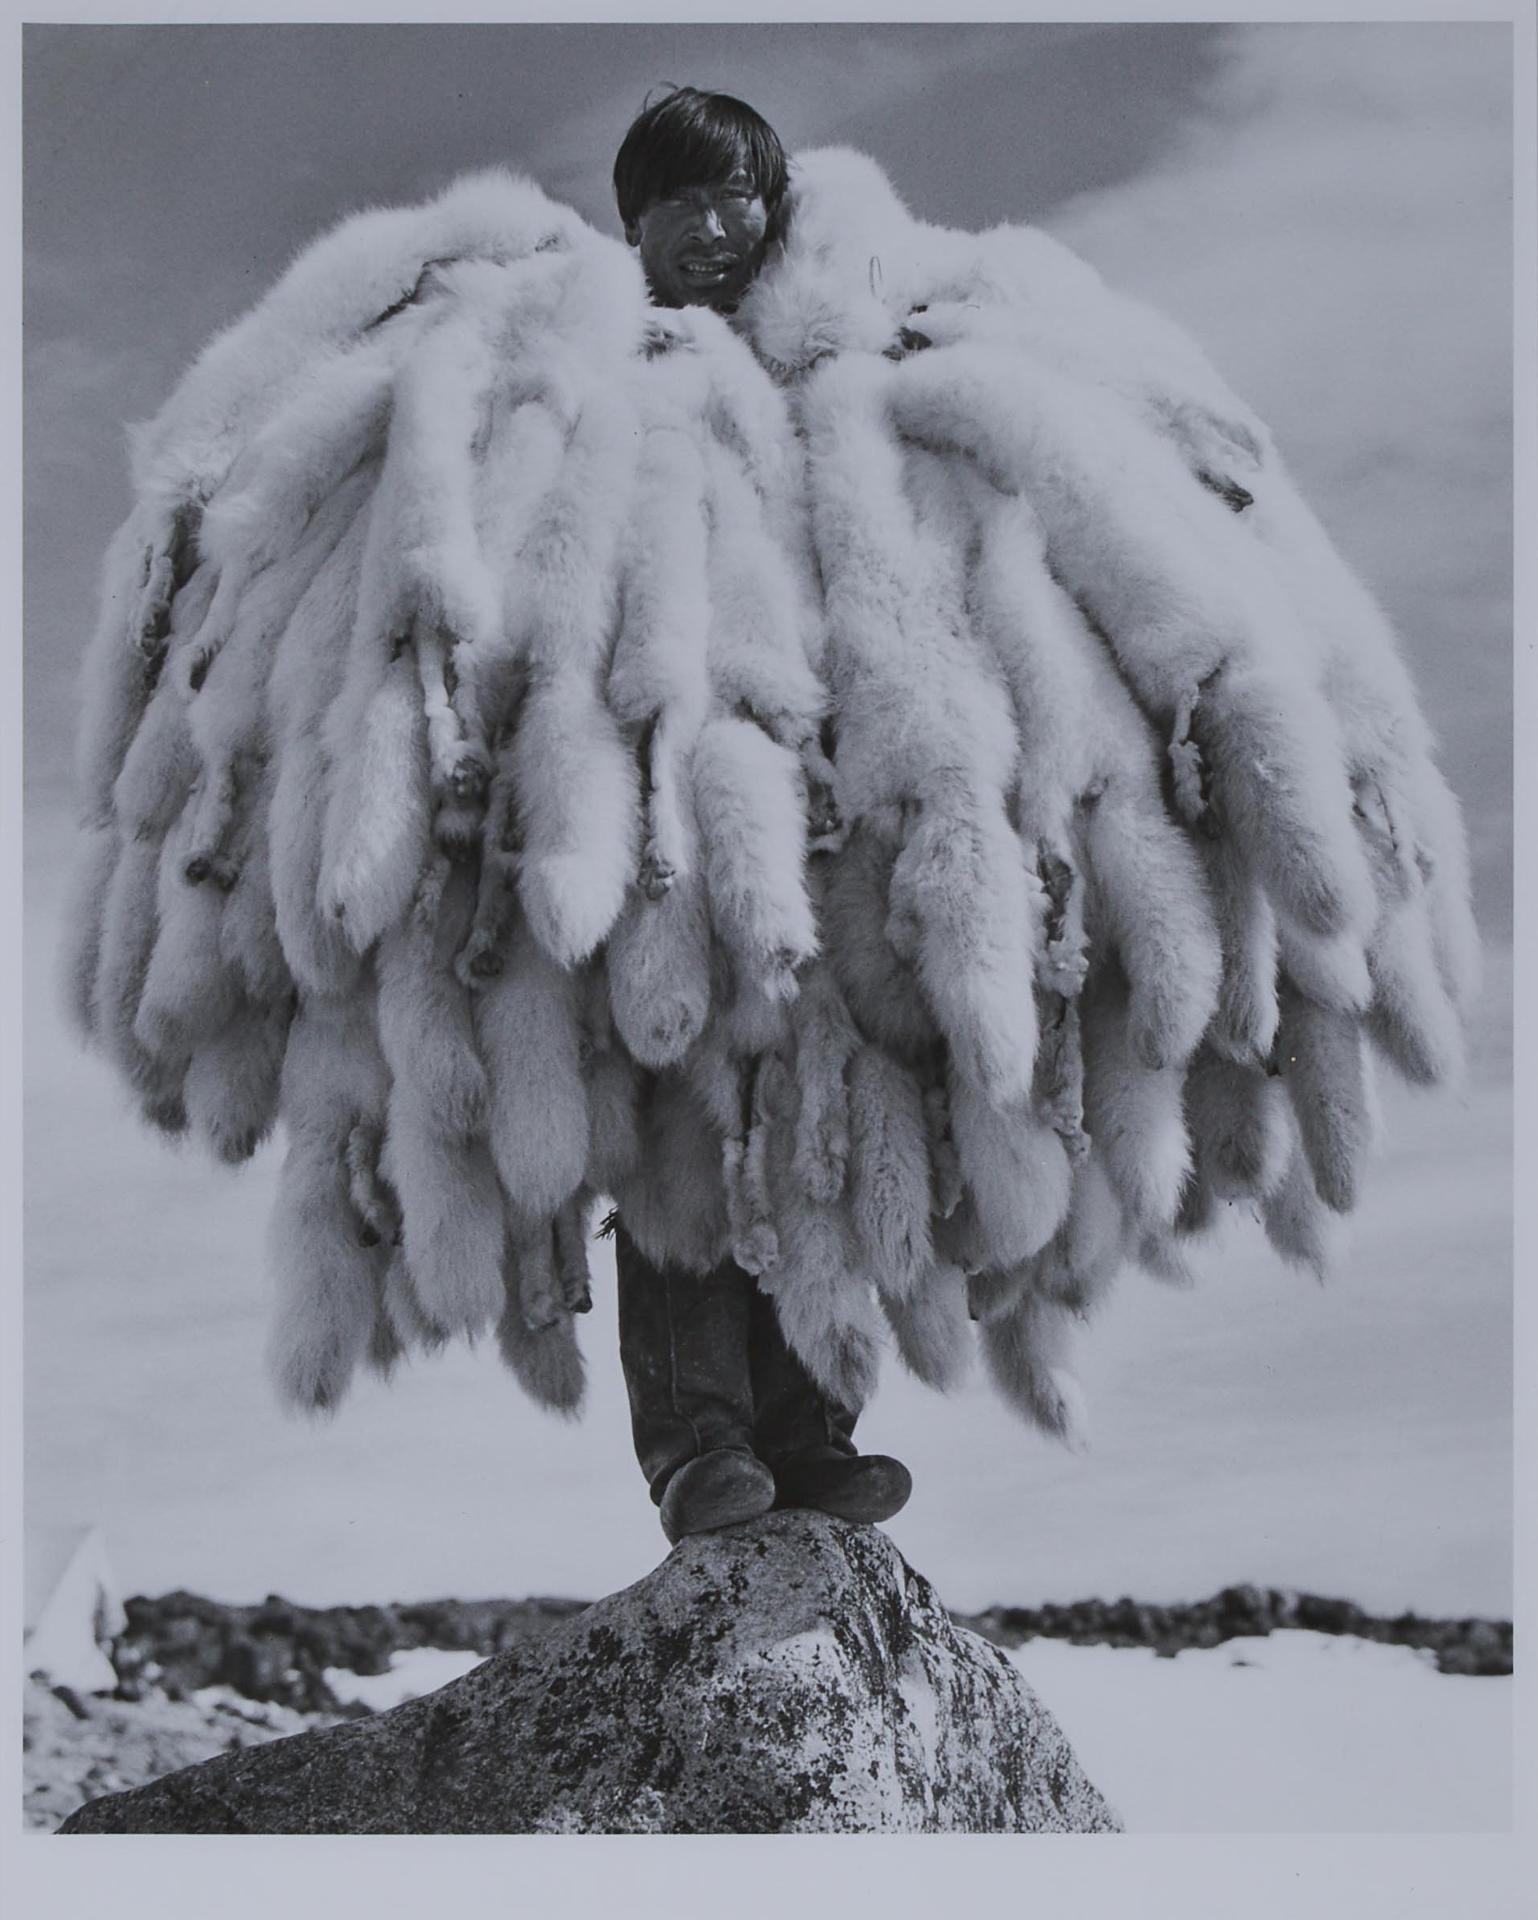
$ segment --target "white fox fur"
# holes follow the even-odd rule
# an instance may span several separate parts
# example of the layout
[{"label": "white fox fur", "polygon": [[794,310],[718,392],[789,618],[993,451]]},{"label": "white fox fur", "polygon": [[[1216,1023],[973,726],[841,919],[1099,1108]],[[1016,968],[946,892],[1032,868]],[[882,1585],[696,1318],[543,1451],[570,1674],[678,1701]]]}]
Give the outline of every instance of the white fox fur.
[{"label": "white fox fur", "polygon": [[515,746],[514,779],[526,838],[519,893],[530,923],[557,964],[570,967],[586,959],[610,931],[622,908],[636,857],[637,783],[635,769],[613,717],[601,703],[594,681],[569,672],[546,685],[536,685],[528,695]]},{"label": "white fox fur", "polygon": [[113,789],[155,686],[158,668],[138,645],[133,623],[141,584],[139,570],[144,563],[139,529],[132,516],[117,531],[107,549],[100,572],[98,621],[86,651],[81,672],[81,716],[76,759],[76,778],[84,821],[98,825],[112,819]]},{"label": "white fox fur", "polygon": [[219,926],[220,953],[225,963],[236,973],[246,994],[263,1005],[289,999],[294,989],[294,977],[277,930],[271,871],[270,816],[273,780],[271,759],[265,752],[244,775],[240,810],[227,848],[232,873]]},{"label": "white fox fur", "polygon": [[931,1167],[921,1091],[911,1075],[876,1046],[866,1045],[857,1050],[848,1066],[849,1169],[853,1218],[877,1289],[884,1299],[905,1299],[925,1284],[934,1260],[929,1222],[931,1207]]},{"label": "white fox fur", "polygon": [[[199,636],[199,664],[206,667],[229,640],[239,612],[253,613],[247,598],[260,575],[293,554],[305,538],[310,520],[365,457],[375,452],[391,401],[395,356],[375,345],[320,360],[241,454],[202,517],[199,549],[218,571],[218,583]],[[194,677],[185,675],[184,684],[191,689]]]},{"label": "white fox fur", "polygon": [[396,1344],[405,1351],[436,1352],[447,1343],[449,1333],[427,1315],[420,1301],[402,1250],[397,1248],[387,1261],[380,1284],[379,1314],[389,1323]]},{"label": "white fox fur", "polygon": [[397,468],[386,461],[375,490],[365,532],[344,671],[325,713],[320,739],[328,772],[318,895],[319,911],[339,925],[360,954],[378,934],[397,888],[414,888],[422,855],[427,716],[417,681],[417,650],[429,637],[414,632],[395,577],[394,507],[402,482]]},{"label": "white fox fur", "polygon": [[346,1001],[306,1003],[289,1031],[282,1071],[282,1107],[289,1139],[269,1233],[268,1257],[277,1297],[268,1344],[268,1368],[282,1398],[293,1406],[321,1413],[335,1408],[366,1351],[374,1323],[385,1250],[363,1244],[349,1195],[344,1153],[348,1136],[360,1116],[379,1113],[385,1097],[385,1073],[372,1033],[371,1007],[366,995]]},{"label": "white fox fur", "polygon": [[642,858],[659,878],[691,878],[698,850],[688,793],[688,761],[709,705],[707,645],[711,616],[705,500],[705,458],[694,418],[706,395],[704,368],[693,353],[670,351],[661,358],[655,378],[637,389],[640,429],[633,508],[620,560],[621,612],[606,688],[607,703],[638,743],[650,728],[649,757],[642,797]]},{"label": "white fox fur", "polygon": [[1126,1250],[1125,1210],[1101,1155],[1092,1151],[1083,1156],[1073,1170],[1072,1190],[1066,1218],[1033,1264],[1029,1281],[1041,1294],[1083,1315],[1096,1305],[1116,1275]]},{"label": "white fox fur", "polygon": [[812,1200],[826,1205],[837,1201],[844,1192],[851,1152],[851,1063],[861,1039],[828,963],[824,958],[812,968],[798,998],[793,1018],[796,1045],[795,1068],[799,1093],[793,1167],[795,1177]]},{"label": "white fox fur", "polygon": [[973,1200],[980,1239],[980,1264],[988,1268],[1010,1268],[1036,1254],[1058,1230],[1070,1202],[1071,1170],[1060,1136],[1025,1103],[1003,1111],[957,1071],[949,1087],[950,1115],[963,1176]]},{"label": "white fox fur", "polygon": [[1130,983],[1132,1042],[1142,1062],[1153,1068],[1180,1064],[1193,1052],[1216,1009],[1222,964],[1219,936],[1209,913],[1199,860],[1187,842],[1157,812],[1129,804],[1108,793],[1088,808],[1084,833],[1094,885],[1104,908],[1104,921]]},{"label": "white fox fur", "polygon": [[1075,1451],[1087,1448],[1087,1418],[1082,1389],[1066,1365],[1071,1319],[1066,1310],[1027,1288],[1004,1314],[983,1319],[977,1329],[989,1374],[1004,1400],[1022,1416]]},{"label": "white fox fur", "polygon": [[775,271],[760,278],[743,303],[741,325],[770,366],[799,372],[826,355],[852,350],[880,352],[893,343],[898,327],[922,305],[918,326],[936,345],[956,338],[1004,340],[1070,374],[1111,387],[1166,430],[1196,446],[1255,463],[1270,449],[1264,426],[1230,391],[1189,337],[1159,314],[1107,287],[1091,266],[1041,230],[1009,225],[970,235],[914,219],[874,160],[850,149],[827,148],[795,155],[784,224],[788,237]]},{"label": "white fox fur", "polygon": [[563,1417],[574,1418],[580,1413],[587,1379],[571,1314],[559,1310],[531,1315],[530,1304],[546,1297],[557,1284],[553,1234],[548,1227],[540,1235],[522,1240],[510,1233],[504,1257],[505,1304],[496,1327],[499,1356],[533,1400]]},{"label": "white fox fur", "polygon": [[693,757],[693,802],[703,845],[704,868],[714,928],[752,975],[772,997],[793,997],[795,969],[816,952],[817,934],[803,875],[805,835],[798,766],[792,754],[750,721],[724,715],[709,721],[702,730]]},{"label": "white fox fur", "polygon": [[99,1039],[96,985],[100,969],[107,905],[123,850],[118,830],[110,823],[82,827],[82,838],[70,876],[70,888],[64,912],[65,937],[60,959],[60,1001],[79,1038],[90,1045]]},{"label": "white fox fur", "polygon": [[967,1283],[958,1269],[945,1265],[931,1270],[916,1287],[900,1297],[882,1291],[878,1297],[903,1363],[922,1382],[941,1391],[948,1391],[964,1380],[973,1359],[976,1344],[970,1316]]},{"label": "white fox fur", "polygon": [[1364,1159],[1371,1145],[1372,1118],[1367,1084],[1364,1036],[1356,1022],[1291,992],[1285,997],[1277,1044],[1283,1078],[1292,1101],[1304,1153],[1319,1197],[1334,1213],[1348,1213],[1355,1204]]},{"label": "white fox fur", "polygon": [[893,869],[892,912],[909,914],[917,928],[917,969],[930,1004],[965,1075],[1002,1109],[1024,1097],[1031,1083],[1038,1033],[1031,982],[1038,937],[1038,903],[1029,886],[1022,847],[1001,808],[947,781],[925,797]]},{"label": "white fox fur", "polygon": [[1239,834],[1275,894],[1307,927],[1328,933],[1371,924],[1371,878],[1349,827],[1350,804],[1335,716],[1311,675],[1306,636],[1248,553],[1227,509],[1191,482],[1172,450],[1092,388],[1074,388],[1015,357],[1000,360],[981,347],[957,347],[916,355],[892,386],[893,415],[899,429],[937,447],[972,447],[998,482],[1026,489],[1041,519],[1052,568],[1106,634],[1120,665],[1150,710],[1176,721],[1200,701],[1216,807],[1226,828]]},{"label": "white fox fur", "polygon": [[134,1022],[134,1033],[151,1054],[169,1054],[215,1034],[235,1012],[241,996],[241,983],[221,952],[220,929],[225,897],[218,889],[190,885],[184,871],[192,833],[192,820],[186,814],[161,846],[157,878],[156,933]]},{"label": "white fox fur", "polygon": [[1049,571],[1039,522],[1027,505],[973,480],[980,543],[974,584],[980,625],[1003,671],[1013,703],[1019,737],[1019,805],[1025,843],[1067,849],[1078,836],[1100,904],[1104,933],[1113,941],[1132,984],[1138,1047],[1152,1065],[1187,1057],[1212,1016],[1223,961],[1198,857],[1163,808],[1151,733],[1095,636]]},{"label": "white fox fur", "polygon": [[516,927],[504,970],[474,997],[474,1029],[488,1081],[487,1123],[492,1154],[511,1204],[532,1220],[550,1220],[581,1183],[589,1152],[589,1113],[582,1067],[578,984],[574,975],[555,964],[526,923]]},{"label": "white fox fur", "polygon": [[1459,988],[1456,968],[1440,964],[1433,900],[1417,874],[1411,899],[1387,907],[1366,957],[1372,988],[1366,1030],[1392,1065],[1411,1083],[1430,1087],[1457,1079],[1463,1064],[1463,1033],[1454,996]]},{"label": "white fox fur", "polygon": [[642,1161],[635,1175],[620,1182],[613,1192],[630,1238],[652,1266],[675,1263],[696,1274],[711,1273],[726,1257],[729,1229],[719,1153],[700,1151],[701,1136],[711,1137],[709,1116],[689,1081],[674,1070],[658,1076],[638,1109]]},{"label": "white fox fur", "polygon": [[1365,943],[1359,934],[1315,935],[1299,927],[1285,915],[1276,916],[1276,952],[1280,972],[1316,1003],[1348,1015],[1363,1013],[1372,998],[1372,983]]},{"label": "white fox fur", "polygon": [[906,1063],[922,1058],[933,1048],[939,1033],[910,960],[898,955],[887,940],[891,877],[896,858],[895,809],[891,837],[869,817],[854,825],[843,848],[831,858],[821,901],[825,943],[830,966],[861,1029]]},{"label": "white fox fur", "polygon": [[376,210],[349,219],[303,251],[261,303],[210,343],[161,413],[132,436],[136,484],[150,500],[184,491],[207,499],[225,477],[241,447],[321,353],[356,340],[374,325],[409,331],[419,315],[414,307],[385,322],[386,310],[408,299],[424,278],[424,263],[463,256],[507,260],[530,254],[544,244],[570,245],[586,232],[572,212],[549,201],[532,182],[495,170],[464,177],[432,201],[414,207]]},{"label": "white fox fur", "polygon": [[618,611],[616,573],[634,473],[636,426],[630,409],[607,395],[582,407],[570,433],[566,458],[538,513],[525,554],[521,625],[532,678],[519,730],[514,769],[525,841],[519,891],[531,925],[554,959],[569,966],[589,956],[617,919],[636,857],[637,797],[634,765],[601,695]]},{"label": "white fox fur", "polygon": [[134,838],[163,839],[185,804],[197,776],[197,757],[183,696],[165,680],[147,706],[144,721],[135,735],[114,788],[113,804],[115,816]]},{"label": "white fox fur", "polygon": [[608,703],[627,724],[638,727],[653,714],[667,712],[686,743],[705,714],[708,689],[705,666],[711,607],[707,576],[708,534],[705,515],[706,455],[696,416],[705,399],[705,372],[696,355],[676,350],[661,357],[655,376],[635,394],[640,437],[636,459],[635,496],[622,555],[622,614],[607,685]]},{"label": "white fox fur", "polygon": [[1342,1254],[1341,1223],[1319,1197],[1302,1142],[1295,1136],[1281,1181],[1261,1199],[1262,1217],[1267,1238],[1280,1255],[1291,1264],[1310,1270],[1320,1282],[1328,1280],[1336,1269]]},{"label": "white fox fur", "polygon": [[400,1200],[406,1261],[425,1313],[448,1332],[478,1335],[497,1319],[502,1303],[500,1265],[505,1229],[505,1205],[496,1170],[484,1139],[443,1133],[423,1111],[411,1087],[397,1080],[392,1084],[382,1167]]},{"label": "white fox fur", "polygon": [[1472,907],[1469,847],[1458,803],[1439,768],[1433,763],[1421,767],[1417,799],[1419,816],[1425,826],[1429,844],[1426,853],[1428,907],[1436,962],[1454,1007],[1462,1018],[1468,1015],[1476,1001],[1482,977],[1480,942]]},{"label": "white fox fur", "polygon": [[[348,529],[300,601],[278,646],[267,693],[276,764],[267,830],[277,931],[296,979],[303,989],[327,995],[346,991],[358,974],[358,958],[335,914],[322,909],[320,895],[327,803],[331,788],[332,760],[327,744],[326,716],[342,684],[369,527],[369,506],[361,503]],[[369,475],[360,473],[356,485],[367,487]]]},{"label": "white fox fur", "polygon": [[902,840],[890,883],[888,939],[916,968],[934,1015],[971,1073],[1004,1105],[1028,1089],[1037,1036],[1026,959],[1033,952],[1037,928],[1021,848],[1004,814],[1017,749],[995,663],[965,629],[955,552],[961,507],[937,464],[905,462],[885,422],[889,367],[833,363],[815,374],[802,398],[801,416],[807,431],[812,526],[827,600],[827,670],[838,709],[839,801],[854,820],[895,806]]},{"label": "white fox fur", "polygon": [[660,899],[651,899],[633,885],[604,951],[614,1025],[632,1057],[644,1067],[660,1068],[680,1062],[703,1031],[710,1006],[711,984],[710,950],[711,930],[703,876],[685,869]]},{"label": "white fox fur", "polygon": [[168,632],[166,661],[138,728],[126,750],[112,790],[112,812],[125,831],[140,836],[163,836],[179,813],[197,774],[197,758],[185,697],[176,683],[177,663],[195,649],[215,578],[212,568],[200,568],[177,597]]},{"label": "white fox fur", "polygon": [[539,1329],[531,1329],[516,1317],[510,1303],[497,1326],[499,1355],[527,1394],[540,1405],[566,1419],[576,1419],[583,1409],[587,1373],[572,1321],[567,1317]]},{"label": "white fox fur", "polygon": [[826,696],[808,657],[797,578],[772,535],[748,474],[729,449],[712,441],[705,449],[708,484],[707,510],[711,532],[708,557],[709,608],[708,667],[713,696],[723,710],[748,712],[782,744],[796,750],[815,730]]},{"label": "white fox fur", "polygon": [[215,654],[207,631],[215,616],[212,608],[200,631],[192,658],[200,661],[201,681],[189,698],[188,723],[200,766],[200,794],[192,826],[190,859],[225,885],[234,871],[228,851],[267,740],[266,693],[275,647],[316,575],[346,531],[358,508],[357,486],[333,487],[323,494],[291,548],[273,556],[253,578],[231,614],[228,633]]},{"label": "white fox fur", "polygon": [[[1234,1061],[1214,1047],[1203,1048],[1191,1064],[1185,1083],[1185,1114],[1196,1151],[1198,1169],[1216,1197],[1228,1200],[1273,1192],[1285,1171],[1292,1138],[1286,1111],[1287,1102],[1282,1080],[1255,1066]],[[1354,1155],[1355,1145],[1345,1143],[1347,1155]],[[1282,1049],[1285,1060],[1288,1044],[1284,1037]]]},{"label": "white fox fur", "polygon": [[1278,920],[1261,879],[1244,862],[1231,838],[1204,842],[1210,897],[1222,955],[1222,974],[1218,991],[1218,1004],[1207,1035],[1218,1050],[1239,1062],[1261,1061],[1270,1054],[1277,1026]]},{"label": "white fox fur", "polygon": [[[347,747],[346,767],[333,789],[317,889],[319,910],[341,926],[355,950],[362,954],[406,912],[430,852],[431,805],[429,800],[427,731],[413,655],[407,649],[387,663]],[[340,756],[340,742],[332,740],[328,751],[333,762]]]},{"label": "white fox fur", "polygon": [[146,1118],[167,1132],[180,1132],[187,1124],[180,1090],[187,1063],[184,1050],[161,1056],[145,1048],[136,1031],[145,980],[158,932],[158,881],[162,847],[154,841],[132,839],[122,847],[105,900],[98,966],[93,992],[92,1025],[107,1057],[119,1068],[138,1097]]},{"label": "white fox fur", "polygon": [[773,1296],[789,1341],[826,1389],[859,1406],[890,1334],[918,1377],[945,1386],[965,1364],[978,1311],[990,1373],[1009,1401],[1050,1432],[1075,1434],[1081,1414],[1062,1343],[1128,1258],[1170,1278],[1224,1206],[1257,1204],[1282,1256],[1323,1271],[1359,1186],[1375,1119],[1365,1040],[1417,1083],[1452,1075],[1479,968],[1462,824],[1386,620],[1301,502],[1264,429],[1185,336],[1030,228],[962,235],[915,219],[866,157],[839,149],[797,158],[783,237],[736,315],[652,309],[636,257],[510,174],[475,175],[421,206],[359,215],[305,251],[262,303],[212,344],[133,446],[135,504],[108,551],[84,691],[79,762],[87,840],[65,963],[73,1015],[126,1077],[148,1119],[240,1161],[280,1115],[290,1134],[273,1233],[280,1297],[271,1364],[289,1400],[335,1406],[353,1370],[488,1330],[525,1388],[562,1413],[580,1404],[588,1215],[607,1190],[646,1259],[709,1273],[731,1252]]},{"label": "white fox fur", "polygon": [[477,1045],[472,996],[453,973],[452,960],[468,927],[473,906],[465,878],[440,857],[424,879],[406,925],[381,942],[377,960],[379,1032],[384,1053],[397,1084],[408,1088],[423,1124],[453,1138],[474,1134],[484,1123],[488,1094],[486,1069]]},{"label": "white fox fur", "polygon": [[[1358,823],[1381,826],[1379,892],[1386,911],[1379,928],[1379,952],[1389,943],[1395,903],[1427,896],[1425,933],[1414,910],[1395,947],[1432,950],[1451,1008],[1435,990],[1419,953],[1374,968],[1375,1012],[1371,1026],[1391,1059],[1414,1079],[1434,1081],[1455,1071],[1458,1050],[1456,1009],[1466,1010],[1478,980],[1478,943],[1470,902],[1467,848],[1462,823],[1434,758],[1431,736],[1386,618],[1366,588],[1351,572],[1279,468],[1258,503],[1257,535],[1285,591],[1324,638],[1326,687],[1339,714],[1358,799]],[[1363,794],[1371,796],[1381,820],[1374,824]]]},{"label": "white fox fur", "polygon": [[778,1259],[758,1281],[773,1300],[785,1338],[815,1381],[842,1405],[859,1408],[874,1389],[882,1346],[882,1321],[869,1270],[850,1218],[844,1211],[802,1199],[796,1194],[787,1133],[781,1129],[772,1138],[771,1189],[776,1201],[776,1218],[783,1223]]},{"label": "white fox fur", "polygon": [[247,1161],[271,1131],[278,1116],[281,1072],[291,1015],[287,1002],[265,1005],[245,1000],[217,1032],[194,1047],[184,1084],[184,1096],[190,1124],[221,1161],[234,1165]]},{"label": "white fox fur", "polygon": [[1182,1109],[1182,1069],[1177,1066],[1150,1067],[1140,1055],[1134,1041],[1129,997],[1120,983],[1107,976],[1087,990],[1084,1023],[1084,1090],[1085,1128],[1120,1195],[1133,1225],[1143,1230],[1173,1223],[1190,1166],[1190,1149]]},{"label": "white fox fur", "polygon": [[595,1051],[589,1060],[586,1073],[589,1137],[584,1179],[596,1192],[612,1196],[622,1182],[632,1177],[641,1165],[642,1147],[639,1123],[641,1072],[622,1046],[614,1045]]}]

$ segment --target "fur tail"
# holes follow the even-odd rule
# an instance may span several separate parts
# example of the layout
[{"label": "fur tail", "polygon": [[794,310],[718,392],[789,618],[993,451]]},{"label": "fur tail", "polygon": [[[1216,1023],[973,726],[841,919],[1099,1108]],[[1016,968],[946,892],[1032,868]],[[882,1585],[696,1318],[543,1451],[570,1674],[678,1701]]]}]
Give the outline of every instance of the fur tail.
[{"label": "fur tail", "polygon": [[894,1336],[902,1363],[923,1383],[943,1392],[959,1384],[970,1367],[975,1347],[966,1280],[957,1269],[946,1265],[931,1268],[905,1296],[880,1295],[881,1306]]},{"label": "fur tail", "polygon": [[1082,1390],[1065,1365],[1070,1318],[1063,1310],[1028,1290],[1007,1314],[982,1321],[979,1328],[983,1354],[991,1380],[1007,1404],[1026,1419],[1079,1453],[1088,1446],[1087,1411]]}]

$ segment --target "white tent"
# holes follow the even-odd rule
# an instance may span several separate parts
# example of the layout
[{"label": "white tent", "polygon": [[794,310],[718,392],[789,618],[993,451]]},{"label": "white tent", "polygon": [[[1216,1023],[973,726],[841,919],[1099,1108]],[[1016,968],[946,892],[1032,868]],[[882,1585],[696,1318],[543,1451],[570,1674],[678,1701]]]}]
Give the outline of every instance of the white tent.
[{"label": "white tent", "polygon": [[25,1671],[44,1674],[55,1685],[66,1685],[81,1693],[111,1691],[117,1679],[106,1648],[127,1624],[100,1530],[89,1525],[28,1530],[25,1559]]}]

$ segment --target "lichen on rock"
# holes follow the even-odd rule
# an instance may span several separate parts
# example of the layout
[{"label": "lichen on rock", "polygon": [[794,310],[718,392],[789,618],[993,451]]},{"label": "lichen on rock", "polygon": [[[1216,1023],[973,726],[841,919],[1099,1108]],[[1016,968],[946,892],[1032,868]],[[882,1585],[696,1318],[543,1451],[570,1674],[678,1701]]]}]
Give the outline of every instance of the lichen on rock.
[{"label": "lichen on rock", "polygon": [[686,1539],[647,1577],[435,1693],[383,1714],[216,1759],[135,1791],[88,1803],[61,1832],[398,1833],[715,1833],[1116,1831],[1120,1823],[1079,1767],[1064,1735],[999,1648],[952,1623],[927,1580],[910,1569],[886,1535],[807,1512],[781,1512],[737,1528]]}]

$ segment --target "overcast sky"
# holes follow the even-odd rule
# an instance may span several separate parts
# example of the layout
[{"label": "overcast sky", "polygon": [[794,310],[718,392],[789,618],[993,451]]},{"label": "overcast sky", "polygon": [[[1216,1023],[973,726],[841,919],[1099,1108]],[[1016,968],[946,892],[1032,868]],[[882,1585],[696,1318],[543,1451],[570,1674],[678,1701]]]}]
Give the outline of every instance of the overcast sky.
[{"label": "overcast sky", "polygon": [[874,152],[924,216],[968,225],[1021,217],[1055,226],[1112,275],[1190,322],[1236,385],[1267,415],[1314,500],[1398,620],[1474,824],[1485,922],[1503,936],[1510,914],[1510,30],[1501,25],[1077,26],[48,27],[27,29],[25,80],[28,775],[35,801],[58,796],[68,760],[70,678],[91,616],[97,555],[126,505],[120,423],[152,411],[210,330],[239,314],[299,244],[349,206],[419,195],[472,164],[511,162],[612,231],[607,176],[614,147],[652,84],[684,80],[736,90],[764,110],[792,147],[846,140]]}]

